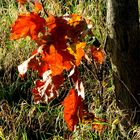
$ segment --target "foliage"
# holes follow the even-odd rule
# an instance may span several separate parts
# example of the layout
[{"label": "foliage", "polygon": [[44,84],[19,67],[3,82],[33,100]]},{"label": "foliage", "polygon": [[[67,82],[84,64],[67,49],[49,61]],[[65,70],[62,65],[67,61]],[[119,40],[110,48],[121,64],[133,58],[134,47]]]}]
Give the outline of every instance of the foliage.
[{"label": "foliage", "polygon": [[74,89],[71,89],[69,92],[68,96],[65,98],[63,103],[64,107],[64,118],[67,123],[69,129],[72,131],[74,130],[74,126],[78,123],[79,118],[82,118],[83,112],[83,107],[82,100],[81,96],[78,96],[78,95]]},{"label": "foliage", "polygon": [[[74,131],[74,128],[82,117],[83,115],[83,107],[81,107],[85,95],[84,90],[83,83],[82,83],[78,74],[79,72],[77,68],[80,64],[83,57],[87,60],[91,62],[88,57],[85,53],[86,42],[84,42],[84,37],[89,34],[89,35],[93,35],[91,30],[91,26],[82,16],[75,14],[64,16],[58,17],[52,15],[48,13],[46,14],[47,18],[40,17],[39,10],[34,12],[30,12],[20,15],[12,26],[10,39],[13,40],[28,36],[38,44],[38,48],[33,52],[31,57],[18,66],[19,74],[21,78],[24,78],[27,71],[29,69],[37,71],[39,78],[35,82],[35,86],[32,90],[33,97],[36,104],[41,103],[48,103],[53,99],[59,96],[58,90],[64,82],[68,77],[72,81],[72,85],[75,89],[70,89],[69,94],[70,94],[64,101],[64,118],[67,123],[68,127],[71,131]],[[96,46],[92,46],[91,51],[92,56],[93,54],[93,59],[101,66],[105,60],[105,52],[101,49],[96,48]],[[70,71],[70,74],[64,78],[63,73],[65,71]],[[19,1],[22,5],[26,3],[26,1]],[[35,8],[38,6],[34,3]]]},{"label": "foliage", "polygon": [[[83,58],[87,55],[82,56],[82,61],[75,71],[71,78],[67,76],[72,72],[72,68],[68,71],[64,70],[62,76],[63,82],[58,90],[59,96],[45,105],[41,103],[36,105],[32,103],[31,92],[31,86],[33,89],[38,88],[34,84],[42,84],[42,77],[37,75],[36,70],[28,70],[22,81],[18,76],[17,65],[20,63],[29,58],[37,52],[33,49],[37,50],[41,45],[36,40],[32,41],[29,36],[22,38],[17,41],[9,41],[9,26],[14,25],[12,22],[22,15],[30,15],[30,12],[34,13],[45,19],[46,23],[46,16],[43,11],[42,6],[35,6],[35,3],[27,3],[23,6],[18,5],[14,0],[4,0],[0,2],[0,15],[1,19],[0,22],[1,26],[0,31],[0,101],[0,138],[8,140],[9,139],[59,139],[113,139],[129,139],[129,136],[133,136],[135,132],[139,134],[136,130],[138,126],[132,126],[132,130],[125,130],[120,124],[121,120],[125,118],[125,113],[117,108],[115,103],[114,90],[111,77],[112,76],[108,59],[106,59],[103,73],[104,76],[99,72],[100,68],[96,62],[91,63]],[[77,13],[86,19],[86,24],[93,23],[92,32],[94,28],[94,34],[100,41],[102,46],[105,39],[105,12],[106,8],[104,0],[95,0],[91,2],[90,0],[85,1],[69,0],[64,2],[63,0],[49,0],[44,2],[45,13],[47,10],[50,13],[47,17],[51,15],[55,15],[55,18],[70,15],[73,13]],[[63,119],[64,116],[63,111],[65,109],[62,105],[67,97],[69,97],[69,90],[75,88],[71,79],[78,75],[84,86],[85,98],[83,101],[84,107],[82,120],[78,120],[79,122],[75,131],[71,132],[67,130],[66,124]],[[89,37],[93,35],[87,35],[84,39],[83,43],[87,45],[84,48],[84,52],[89,54],[92,50],[88,49],[92,44],[94,39]],[[30,31],[38,37],[42,37],[42,33],[36,34],[33,27],[32,29],[26,29],[26,35],[30,35]],[[99,132],[95,130],[96,125],[100,127],[103,126],[107,127],[105,131]],[[73,46],[67,48],[76,59],[76,56],[71,48]],[[99,80],[100,75],[103,80],[101,86]],[[34,83],[32,82],[38,78],[38,80]],[[34,24],[38,21],[30,23]],[[72,40],[68,40],[70,44]],[[109,71],[110,75],[106,75]],[[101,92],[103,86],[103,94]],[[6,98],[6,102],[2,100]],[[88,22],[87,19],[91,19]],[[57,54],[58,52],[56,48]],[[77,91],[75,90],[77,95]],[[105,118],[107,119],[100,119]]]}]

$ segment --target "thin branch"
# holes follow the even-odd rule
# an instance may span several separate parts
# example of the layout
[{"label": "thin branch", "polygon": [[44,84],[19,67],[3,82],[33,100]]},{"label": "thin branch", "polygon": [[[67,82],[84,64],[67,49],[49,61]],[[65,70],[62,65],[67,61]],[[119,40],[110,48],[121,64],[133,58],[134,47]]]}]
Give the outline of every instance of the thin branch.
[{"label": "thin branch", "polygon": [[45,9],[44,2],[46,0],[42,1],[44,0],[41,0],[41,2],[43,9],[44,12],[47,17],[49,16]]}]

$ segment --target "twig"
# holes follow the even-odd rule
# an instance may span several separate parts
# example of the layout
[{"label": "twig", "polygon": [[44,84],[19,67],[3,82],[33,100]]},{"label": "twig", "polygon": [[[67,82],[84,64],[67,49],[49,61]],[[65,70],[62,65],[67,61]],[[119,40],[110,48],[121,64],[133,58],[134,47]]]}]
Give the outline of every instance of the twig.
[{"label": "twig", "polygon": [[44,12],[47,17],[49,16],[45,9],[44,2],[45,1],[41,0],[41,2],[43,9]]}]

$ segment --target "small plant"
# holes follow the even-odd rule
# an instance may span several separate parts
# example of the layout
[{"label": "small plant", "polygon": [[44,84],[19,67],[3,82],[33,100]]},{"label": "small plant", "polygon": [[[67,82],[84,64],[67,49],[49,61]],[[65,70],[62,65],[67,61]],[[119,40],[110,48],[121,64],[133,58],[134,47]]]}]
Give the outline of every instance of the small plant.
[{"label": "small plant", "polygon": [[[58,90],[63,86],[65,80],[69,80],[72,87],[65,87],[69,89],[69,93],[62,103],[64,107],[64,118],[70,131],[74,131],[79,121],[81,122],[85,116],[89,116],[94,118],[94,114],[91,115],[89,112],[84,109],[84,102],[85,97],[84,86],[82,81],[80,77],[80,73],[79,68],[82,60],[86,61],[91,64],[94,62],[96,65],[100,66],[104,63],[105,59],[105,54],[104,49],[100,48],[100,43],[97,47],[92,44],[88,43],[93,37],[92,29],[92,25],[90,21],[85,19],[81,16],[74,13],[69,15],[59,16],[59,17],[51,14],[45,10],[45,6],[37,0],[32,3],[31,1],[27,2],[26,0],[17,0],[21,4],[20,7],[21,8],[25,7],[23,6],[28,3],[28,10],[24,13],[20,13],[16,21],[12,24],[11,29],[11,34],[10,39],[14,40],[27,37],[28,36],[34,41],[35,41],[38,47],[35,51],[33,51],[30,57],[20,65],[18,67],[19,75],[23,80],[26,75],[28,69],[32,70],[37,72],[39,78],[35,80],[35,85],[32,89],[32,93],[35,104],[43,103],[47,103],[51,101],[59,96]],[[93,128],[100,132],[106,127],[100,124],[93,124]],[[106,121],[96,118],[99,121],[104,122]]]},{"label": "small plant", "polygon": [[[44,7],[39,1],[35,1],[32,6],[32,12],[27,11],[25,14],[20,14],[15,22],[12,26],[11,34],[10,39],[12,40],[22,38],[28,36],[38,44],[38,48],[32,53],[31,57],[18,66],[19,74],[21,78],[24,78],[28,69],[30,69],[38,72],[38,78],[35,82],[35,86],[32,90],[34,101],[35,104],[42,103],[47,103],[59,96],[58,90],[63,84],[65,80],[70,79],[71,83],[71,88],[69,92],[67,97],[65,98],[63,103],[64,107],[64,118],[70,131],[73,131],[76,125],[82,118],[86,113],[83,108],[84,92],[84,87],[82,82],[80,78],[78,67],[80,66],[80,62],[84,59],[92,64],[92,59],[89,58],[85,50],[87,50],[86,47],[88,47],[88,53],[92,54],[93,59],[100,65],[104,62],[105,58],[105,54],[103,50],[94,46],[87,46],[85,41],[85,37],[93,36],[91,29],[91,25],[82,16],[75,14],[68,15],[59,17],[52,15],[45,11]],[[43,10],[47,17],[45,18],[41,17],[41,11]],[[19,0],[20,4],[23,6],[27,1]],[[64,76],[65,71],[69,72],[69,74]]]},{"label": "small plant", "polygon": [[[94,45],[90,46],[85,42],[85,38],[88,36],[88,38],[92,38],[93,34],[91,30],[92,24],[81,16],[76,14],[66,15],[60,17],[52,15],[45,11],[44,5],[38,2],[40,1],[35,1],[32,5],[32,11],[26,11],[26,13],[20,14],[15,22],[11,27],[12,27],[10,39],[13,40],[21,38],[28,36],[37,43],[38,47],[32,54],[30,58],[29,58],[20,65],[18,67],[20,77],[24,78],[26,74],[28,69],[35,71],[37,71],[38,75],[38,79],[35,81],[35,85],[32,91],[33,96],[35,104],[43,103],[47,103],[59,96],[58,89],[60,89],[64,82],[64,81],[69,79],[71,83],[71,87],[67,97],[65,98],[63,103],[64,107],[64,118],[70,131],[73,131],[75,127],[82,118],[83,116],[88,114],[88,112],[84,111],[83,102],[85,97],[84,88],[83,82],[81,81],[79,72],[78,68],[82,60],[83,59],[91,63],[94,61],[87,56],[91,54],[94,59],[98,65],[102,65],[105,59],[105,55],[104,50],[100,48],[96,48]],[[18,0],[22,7],[26,2],[26,0]],[[43,9],[46,17],[46,18],[42,17],[41,13]],[[88,55],[86,51],[88,47]],[[69,72],[69,75],[64,73]]]}]

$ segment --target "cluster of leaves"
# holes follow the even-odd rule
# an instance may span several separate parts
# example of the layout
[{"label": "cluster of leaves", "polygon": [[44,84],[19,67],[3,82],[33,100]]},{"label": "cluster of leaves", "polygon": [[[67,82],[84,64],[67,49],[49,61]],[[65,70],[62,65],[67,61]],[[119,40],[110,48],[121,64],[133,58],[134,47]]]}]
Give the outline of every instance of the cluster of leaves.
[{"label": "cluster of leaves", "polygon": [[[83,116],[88,115],[88,111],[84,111],[84,106],[83,101],[85,96],[83,83],[82,83],[78,69],[78,68],[83,58],[86,61],[92,62],[92,59],[89,58],[88,55],[92,55],[93,59],[100,65],[104,62],[105,58],[105,54],[103,49],[97,48],[93,45],[89,47],[85,41],[86,35],[93,36],[91,29],[92,27],[89,21],[85,19],[81,16],[76,14],[67,15],[59,17],[47,13],[46,18],[42,17],[40,13],[41,10],[44,10],[44,8],[38,0],[33,1],[34,7],[35,7],[33,11],[22,14],[19,15],[16,21],[12,24],[11,28],[11,34],[10,39],[13,40],[21,38],[28,36],[37,43],[38,47],[32,54],[30,58],[29,58],[20,65],[18,67],[20,77],[24,78],[26,74],[28,69],[38,72],[38,78],[35,82],[35,85],[32,91],[34,102],[36,104],[43,103],[47,103],[51,101],[55,98],[59,96],[58,89],[60,89],[65,80],[70,79],[72,86],[67,96],[62,103],[64,107],[64,118],[70,131],[73,131],[78,123],[82,118]],[[22,5],[28,1],[24,0],[17,0]],[[63,75],[66,71],[70,73],[66,76]],[[87,46],[88,48],[88,54],[85,52]],[[94,124],[93,128],[96,126]]]}]

